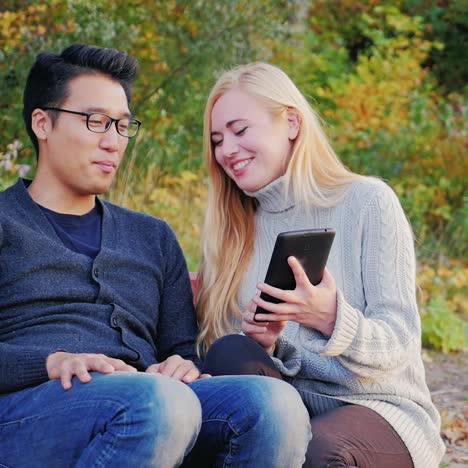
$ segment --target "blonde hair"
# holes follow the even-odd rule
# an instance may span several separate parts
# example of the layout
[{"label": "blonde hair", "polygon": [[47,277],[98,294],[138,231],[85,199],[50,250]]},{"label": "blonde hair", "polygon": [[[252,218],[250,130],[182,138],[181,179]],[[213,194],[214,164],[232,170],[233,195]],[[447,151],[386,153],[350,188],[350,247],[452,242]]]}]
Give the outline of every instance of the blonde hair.
[{"label": "blonde hair", "polygon": [[296,200],[323,207],[334,206],[343,195],[345,189],[358,175],[351,172],[343,165],[331,147],[321,126],[319,117],[288,76],[280,69],[270,64],[258,62],[239,66],[223,74],[215,84],[208,98],[204,115],[204,131],[203,136],[204,156],[209,178],[208,196],[202,235],[202,258],[199,270],[199,291],[197,305],[197,315],[200,331],[197,343],[199,351],[204,351],[218,338],[232,332],[232,319],[241,315],[237,302],[237,295],[241,280],[252,254],[254,239],[256,200],[244,194],[216,161],[211,140],[211,113],[216,101],[234,87],[261,101],[272,115],[278,115],[286,110],[296,112],[300,122],[299,132],[294,142],[286,174],[286,194],[291,184]]}]

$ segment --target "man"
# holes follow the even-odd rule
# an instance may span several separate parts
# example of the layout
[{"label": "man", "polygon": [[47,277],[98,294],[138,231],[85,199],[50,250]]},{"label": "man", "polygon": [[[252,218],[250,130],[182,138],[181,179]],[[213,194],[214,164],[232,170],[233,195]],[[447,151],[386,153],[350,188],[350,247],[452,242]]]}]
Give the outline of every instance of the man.
[{"label": "man", "polygon": [[0,194],[0,466],[21,467],[166,467],[179,466],[198,438],[197,447],[211,447],[210,464],[251,467],[301,466],[310,434],[307,414],[297,393],[282,381],[260,377],[226,377],[200,378],[194,346],[197,331],[189,279],[183,255],[171,229],[161,220],[102,201],[96,195],[106,193],[122,160],[129,138],[136,136],[141,123],[130,113],[131,86],[136,73],[136,60],[117,50],[73,44],[58,54],[40,53],[30,72],[24,92],[24,123],[39,157],[34,181],[21,180]]}]

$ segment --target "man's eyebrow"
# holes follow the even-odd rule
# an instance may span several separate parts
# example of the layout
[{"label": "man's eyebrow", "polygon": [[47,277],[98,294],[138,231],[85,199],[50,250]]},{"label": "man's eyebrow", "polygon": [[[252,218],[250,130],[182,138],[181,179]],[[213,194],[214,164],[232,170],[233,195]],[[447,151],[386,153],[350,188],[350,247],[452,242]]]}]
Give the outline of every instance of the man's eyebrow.
[{"label": "man's eyebrow", "polygon": [[[107,112],[109,112],[105,109],[100,107],[87,107],[86,110],[86,112],[95,113],[102,113],[108,115]],[[123,115],[124,118],[131,118],[134,116],[129,112],[124,112]]]},{"label": "man's eyebrow", "polygon": [[[226,127],[229,128],[233,125],[238,122],[247,121],[247,119],[243,118],[236,118],[226,123]],[[211,136],[218,135],[222,135],[222,133],[218,131],[213,131],[212,133],[211,131]]]}]

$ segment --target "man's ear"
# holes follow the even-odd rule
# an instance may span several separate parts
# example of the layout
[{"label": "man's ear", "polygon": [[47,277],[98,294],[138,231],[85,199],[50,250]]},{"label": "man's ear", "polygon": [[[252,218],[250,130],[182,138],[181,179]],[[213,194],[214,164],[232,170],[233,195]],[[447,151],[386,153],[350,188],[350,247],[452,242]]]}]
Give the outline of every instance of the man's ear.
[{"label": "man's ear", "polygon": [[31,115],[31,125],[32,129],[36,136],[38,140],[46,140],[48,134],[52,129],[52,123],[47,113],[43,109],[36,108]]},{"label": "man's ear", "polygon": [[301,118],[297,110],[290,107],[287,111],[288,134],[288,138],[292,141],[295,140],[298,135],[301,125]]}]

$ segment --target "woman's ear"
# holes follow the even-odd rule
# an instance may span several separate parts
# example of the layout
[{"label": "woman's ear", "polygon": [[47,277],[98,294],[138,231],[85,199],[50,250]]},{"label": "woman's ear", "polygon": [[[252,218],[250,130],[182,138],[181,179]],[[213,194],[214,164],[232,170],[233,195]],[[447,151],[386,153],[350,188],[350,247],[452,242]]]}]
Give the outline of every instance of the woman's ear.
[{"label": "woman's ear", "polygon": [[45,111],[41,109],[37,108],[31,113],[31,125],[32,129],[36,136],[38,140],[43,140],[47,139],[47,135],[52,128],[52,123],[49,117]]},{"label": "woman's ear", "polygon": [[292,108],[288,108],[287,111],[288,134],[288,138],[292,141],[296,139],[298,135],[300,129],[301,123],[301,119],[299,114],[297,110]]}]

